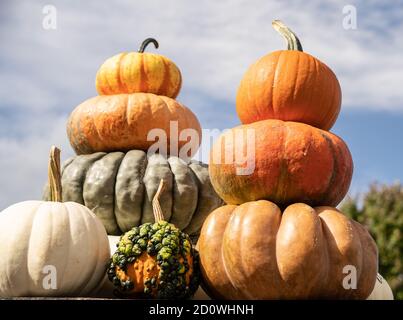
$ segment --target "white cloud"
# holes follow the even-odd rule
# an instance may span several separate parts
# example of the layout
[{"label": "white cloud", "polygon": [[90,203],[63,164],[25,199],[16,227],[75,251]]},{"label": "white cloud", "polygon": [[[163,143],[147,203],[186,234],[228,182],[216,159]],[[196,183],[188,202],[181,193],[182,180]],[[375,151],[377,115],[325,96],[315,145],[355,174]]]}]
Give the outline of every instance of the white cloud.
[{"label": "white cloud", "polygon": [[[43,31],[41,21],[43,15],[41,10],[46,1],[22,2],[13,6],[8,19],[2,23],[2,37],[5,44],[1,54],[2,64],[9,64],[14,77],[24,77],[30,81],[35,90],[38,85],[44,85],[45,95],[52,96],[55,89],[66,88],[80,97],[84,94],[94,95],[94,79],[97,68],[105,58],[122,50],[136,50],[142,39],[148,36],[155,36],[161,43],[160,52],[169,56],[180,66],[184,77],[183,91],[197,91],[215,99],[234,102],[237,86],[247,66],[268,52],[284,48],[283,39],[271,28],[271,21],[275,18],[281,18],[299,34],[305,50],[328,64],[336,72],[342,83],[345,108],[356,107],[365,107],[400,110],[403,99],[403,91],[399,89],[399,72],[403,67],[401,56],[403,45],[399,35],[403,32],[403,22],[390,27],[390,15],[403,14],[403,9],[399,8],[388,11],[377,9],[373,3],[366,1],[355,1],[358,15],[358,30],[345,30],[342,25],[343,17],[342,9],[345,4],[339,1],[331,1],[324,4],[320,1],[291,1],[283,2],[258,0],[252,1],[203,1],[198,4],[187,1],[173,1],[168,5],[161,1],[117,1],[112,5],[96,1],[81,2],[77,1],[62,2],[54,1],[58,12],[58,29],[54,31]],[[16,89],[13,80],[6,88]],[[8,96],[3,90],[0,97]]]},{"label": "white cloud", "polygon": [[[9,205],[17,201],[36,199],[41,199],[43,188],[47,178],[47,171],[50,147],[52,145],[58,145],[62,150],[64,159],[73,155],[71,150],[65,137],[65,117],[54,117],[50,118],[44,117],[40,119],[32,119],[33,124],[24,127],[22,123],[18,129],[22,132],[22,137],[15,138],[2,135],[0,138],[0,145],[1,155],[0,160],[1,174],[0,183],[1,187],[0,204],[0,210]],[[38,129],[40,125],[45,129],[43,130]]]},{"label": "white cloud", "polygon": [[[195,111],[204,127],[230,127],[237,123],[234,104],[237,87],[246,67],[268,52],[285,48],[283,40],[271,27],[271,21],[276,18],[282,19],[299,35],[305,50],[328,64],[338,76],[343,88],[343,108],[368,108],[401,112],[403,99],[401,84],[403,41],[401,41],[403,8],[380,8],[375,1],[348,1],[358,8],[358,30],[344,30],[342,26],[344,2],[338,1],[269,1],[265,0],[243,1],[157,1],[55,1],[58,17],[57,31],[47,31],[42,28],[42,9],[49,1],[1,1],[0,39],[3,45],[0,54],[0,116],[4,125],[0,132],[12,132],[0,138],[0,166],[5,173],[0,178],[0,189],[5,190],[0,196],[0,208],[13,201],[22,200],[21,194],[29,198],[37,196],[46,170],[47,153],[51,140],[64,146],[64,154],[71,154],[64,127],[68,113],[83,100],[96,94],[94,84],[96,70],[105,58],[122,51],[136,50],[143,39],[152,35],[160,41],[160,53],[168,56],[178,64],[182,71],[184,82],[179,99]],[[17,176],[13,181],[11,172]]]}]

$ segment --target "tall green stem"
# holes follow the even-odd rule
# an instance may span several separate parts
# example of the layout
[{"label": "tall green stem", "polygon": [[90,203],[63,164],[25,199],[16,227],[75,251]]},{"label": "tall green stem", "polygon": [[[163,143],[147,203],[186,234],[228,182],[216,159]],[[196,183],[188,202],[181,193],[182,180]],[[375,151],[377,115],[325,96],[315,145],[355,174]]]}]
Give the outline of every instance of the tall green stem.
[{"label": "tall green stem", "polygon": [[285,39],[287,43],[287,49],[290,50],[297,50],[302,52],[303,50],[302,46],[299,39],[293,31],[285,25],[282,21],[278,20],[274,20],[272,23],[273,28],[282,35]]}]

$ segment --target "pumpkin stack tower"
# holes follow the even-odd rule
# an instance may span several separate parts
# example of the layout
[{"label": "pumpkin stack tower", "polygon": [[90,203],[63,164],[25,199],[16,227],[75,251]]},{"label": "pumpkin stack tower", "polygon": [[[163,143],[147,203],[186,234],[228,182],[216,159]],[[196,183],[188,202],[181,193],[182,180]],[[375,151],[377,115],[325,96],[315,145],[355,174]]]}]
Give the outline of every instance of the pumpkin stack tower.
[{"label": "pumpkin stack tower", "polygon": [[[152,201],[161,180],[165,180],[165,186],[160,196],[162,209],[166,219],[196,239],[204,219],[210,212],[223,203],[210,184],[207,165],[190,159],[196,152],[200,145],[201,129],[198,119],[192,111],[175,99],[181,90],[182,79],[180,69],[168,58],[159,54],[144,52],[147,46],[151,43],[158,49],[158,42],[152,38],[147,38],[142,44],[137,52],[124,52],[109,58],[101,65],[96,76],[96,88],[99,95],[84,101],[72,111],[67,124],[67,133],[72,147],[77,155],[65,162],[62,171],[63,198],[67,201],[75,201],[88,207],[100,218],[109,234],[120,235],[135,227],[145,223],[154,221]],[[183,138],[183,133],[194,133]],[[45,199],[49,197],[49,193],[45,194]],[[182,155],[183,148],[187,153]]]},{"label": "pumpkin stack tower", "polygon": [[[170,149],[171,127],[171,121],[176,122],[178,132],[187,129],[194,129],[201,137],[201,128],[198,120],[191,110],[175,100],[180,90],[182,81],[181,74],[177,66],[169,59],[162,55],[144,52],[147,45],[152,42],[158,49],[158,42],[152,38],[147,38],[142,44],[138,52],[120,53],[106,60],[101,66],[96,75],[96,89],[100,95],[81,103],[72,113],[68,121],[67,131],[70,142],[77,154],[85,154],[97,152],[120,151],[128,151],[134,149],[147,151],[156,141],[148,134],[155,128],[162,129],[167,136],[167,153]],[[177,141],[179,149],[188,141]]]},{"label": "pumpkin stack tower", "polygon": [[[234,128],[221,135],[212,148],[209,167],[211,181],[217,193],[228,205],[214,210],[204,223],[198,243],[205,289],[213,297],[228,299],[305,299],[309,298],[364,299],[369,296],[375,284],[378,262],[376,245],[366,229],[358,223],[349,219],[335,208],[346,195],[352,178],[353,164],[348,147],[341,138],[328,131],[337,119],[341,104],[341,90],[338,80],[330,68],[316,58],[304,52],[297,36],[281,22],[277,20],[272,25],[287,41],[288,49],[273,52],[261,58],[247,70],[239,87],[236,102],[237,113],[243,125]],[[349,285],[348,272],[354,273],[353,284]]]}]

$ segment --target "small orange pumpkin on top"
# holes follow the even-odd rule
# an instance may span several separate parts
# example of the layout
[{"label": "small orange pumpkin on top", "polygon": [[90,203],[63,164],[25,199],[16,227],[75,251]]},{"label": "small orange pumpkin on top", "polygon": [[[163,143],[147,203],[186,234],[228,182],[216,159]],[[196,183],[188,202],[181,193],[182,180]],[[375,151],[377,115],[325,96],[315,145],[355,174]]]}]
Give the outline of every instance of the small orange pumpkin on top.
[{"label": "small orange pumpkin on top", "polygon": [[328,131],[337,119],[341,105],[341,88],[335,75],[328,66],[316,58],[304,52],[297,36],[286,26],[281,21],[275,20],[273,26],[287,41],[289,50],[281,50],[273,52],[261,58],[248,68],[240,84],[236,99],[236,109],[241,122],[245,124],[267,119],[277,119],[288,121],[302,122]]},{"label": "small orange pumpkin on top", "polygon": [[169,97],[174,99],[179,93],[182,81],[181,72],[174,62],[162,55],[153,53],[145,53],[144,51],[148,44],[153,43],[157,49],[159,46],[158,42],[152,38],[145,39],[137,52],[124,52],[107,59],[101,66],[98,71],[96,77],[96,89],[100,95],[109,95],[123,93],[133,93],[137,92],[152,93]]}]

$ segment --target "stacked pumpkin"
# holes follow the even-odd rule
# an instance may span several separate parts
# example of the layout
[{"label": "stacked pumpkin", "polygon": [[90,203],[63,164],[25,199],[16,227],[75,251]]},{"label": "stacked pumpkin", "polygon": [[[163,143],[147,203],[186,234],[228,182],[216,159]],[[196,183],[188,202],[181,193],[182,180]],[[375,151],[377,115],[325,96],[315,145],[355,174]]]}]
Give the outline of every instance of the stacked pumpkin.
[{"label": "stacked pumpkin", "polygon": [[[198,244],[204,287],[211,297],[225,299],[306,299],[310,298],[345,299],[364,299],[369,296],[375,285],[378,261],[376,244],[363,226],[345,216],[335,208],[347,193],[352,178],[353,164],[348,147],[341,138],[328,131],[336,121],[341,106],[341,89],[335,74],[322,62],[303,51],[300,42],[294,33],[280,21],[273,21],[273,27],[287,39],[288,50],[276,51],[261,58],[246,71],[238,90],[236,105],[238,116],[243,124],[221,135],[211,150],[209,169],[211,181],[216,191],[227,205],[213,211],[204,223]],[[351,266],[355,283],[350,287],[345,283]]]},{"label": "stacked pumpkin", "polygon": [[[209,213],[222,204],[210,183],[207,165],[190,159],[200,146],[201,130],[198,120],[191,110],[175,100],[181,88],[181,74],[177,66],[169,59],[161,55],[143,52],[147,45],[152,42],[158,49],[158,41],[149,37],[142,44],[138,52],[122,53],[107,59],[100,68],[96,76],[96,89],[100,95],[87,100],[75,108],[67,122],[67,132],[71,145],[78,155],[66,161],[63,167],[61,181],[64,199],[82,204],[91,209],[102,222],[109,235],[122,235],[118,241],[110,236],[110,242],[115,243],[115,250],[108,264],[107,275],[110,281],[117,289],[116,293],[127,297],[187,298],[193,295],[199,284],[198,256],[192,245],[192,240],[198,237],[202,224]],[[110,286],[104,284],[104,290],[111,292]],[[45,198],[51,193],[47,192]]]},{"label": "stacked pumpkin", "polygon": [[[190,159],[200,146],[201,128],[198,120],[191,110],[175,100],[180,90],[182,81],[180,69],[169,59],[162,55],[143,52],[149,43],[153,43],[158,49],[158,41],[149,37],[142,44],[138,52],[120,53],[106,60],[99,69],[96,76],[96,89],[100,95],[87,100],[77,106],[68,119],[67,132],[71,144],[77,155],[64,163],[62,170],[63,198],[67,201],[74,201],[90,208],[101,220],[109,235],[120,235],[142,224],[154,221],[152,201],[161,180],[165,180],[165,186],[160,196],[161,204],[166,220],[171,222],[194,238],[197,238],[205,218],[214,209],[221,205],[222,201],[216,194],[210,183],[207,165]],[[49,198],[49,191],[45,191],[45,199]],[[156,150],[156,145],[163,147]]]}]

